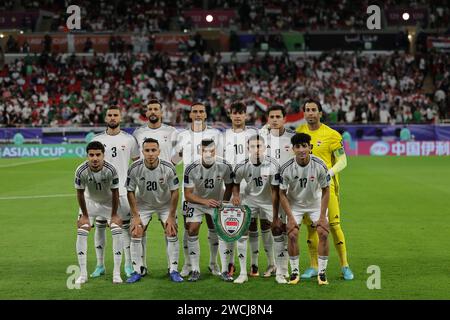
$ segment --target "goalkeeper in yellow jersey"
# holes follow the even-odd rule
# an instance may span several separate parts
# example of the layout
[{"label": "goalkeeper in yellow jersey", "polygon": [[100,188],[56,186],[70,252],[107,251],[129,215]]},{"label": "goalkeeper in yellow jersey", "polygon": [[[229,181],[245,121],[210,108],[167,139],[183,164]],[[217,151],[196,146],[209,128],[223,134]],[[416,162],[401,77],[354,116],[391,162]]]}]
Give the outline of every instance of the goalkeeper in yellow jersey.
[{"label": "goalkeeper in yellow jersey", "polygon": [[[328,172],[331,177],[330,194],[328,209],[329,226],[340,261],[342,273],[345,280],[352,280],[354,276],[348,264],[345,238],[340,225],[339,190],[339,180],[338,173],[346,167],[347,161],[340,134],[326,125],[321,123],[320,119],[322,115],[322,108],[320,102],[313,100],[307,100],[303,106],[304,116],[307,123],[299,126],[296,131],[300,133],[305,133],[311,136],[311,143],[313,146],[312,153],[316,156],[320,157],[326,164],[328,168]],[[318,246],[318,235],[316,229],[312,227],[312,222],[305,215],[304,222],[308,229],[308,244],[310,255],[310,261],[311,265],[301,276],[302,280],[317,276]]]}]

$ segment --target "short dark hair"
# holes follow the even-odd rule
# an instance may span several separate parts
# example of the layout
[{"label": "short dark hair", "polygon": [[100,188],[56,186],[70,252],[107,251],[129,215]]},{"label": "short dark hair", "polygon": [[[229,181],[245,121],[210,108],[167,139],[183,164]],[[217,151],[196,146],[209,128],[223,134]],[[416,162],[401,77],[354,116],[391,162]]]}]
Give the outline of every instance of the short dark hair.
[{"label": "short dark hair", "polygon": [[116,105],[112,105],[108,107],[107,106],[107,111],[112,110],[120,110],[120,107]]},{"label": "short dark hair", "polygon": [[286,115],[286,112],[283,106],[279,105],[273,105],[269,107],[267,111],[267,115],[269,115],[271,111],[278,111],[278,110],[282,112],[283,117],[287,116]]},{"label": "short dark hair", "polygon": [[205,104],[201,102],[195,102],[191,104],[190,108],[191,110],[194,106],[199,105],[204,106],[206,108]]},{"label": "short dark hair", "polygon": [[89,150],[101,150],[101,151],[104,155],[105,151],[105,148],[103,144],[101,142],[97,141],[91,141],[86,147],[86,153],[89,153]]},{"label": "short dark hair", "polygon": [[306,143],[309,145],[310,145],[311,140],[311,136],[305,133],[296,133],[295,135],[291,137],[291,142],[293,146],[298,145],[300,145]]},{"label": "short dark hair", "polygon": [[260,135],[258,134],[254,134],[256,135],[252,135],[247,141],[247,143],[250,143],[250,141],[262,141],[263,145],[265,143],[265,139]]},{"label": "short dark hair", "polygon": [[143,147],[145,143],[156,143],[158,146],[159,148],[159,144],[158,140],[157,140],[153,138],[147,138],[143,141],[142,145]]},{"label": "short dark hair", "polygon": [[201,145],[202,147],[215,146],[215,143],[213,139],[204,139],[201,141]]},{"label": "short dark hair", "polygon": [[153,104],[157,104],[161,107],[159,108],[162,109],[162,105],[160,101],[157,99],[150,99],[148,103],[147,104],[147,108],[148,106],[148,105]]},{"label": "short dark hair", "polygon": [[319,112],[322,112],[322,108],[321,104],[318,100],[312,99],[307,99],[304,103],[302,109],[303,107],[303,111],[304,109],[308,103],[313,103],[317,105]]},{"label": "short dark hair", "polygon": [[232,103],[230,107],[230,113],[232,113],[234,111],[239,113],[244,112],[246,113],[247,107],[243,102],[239,101]]}]

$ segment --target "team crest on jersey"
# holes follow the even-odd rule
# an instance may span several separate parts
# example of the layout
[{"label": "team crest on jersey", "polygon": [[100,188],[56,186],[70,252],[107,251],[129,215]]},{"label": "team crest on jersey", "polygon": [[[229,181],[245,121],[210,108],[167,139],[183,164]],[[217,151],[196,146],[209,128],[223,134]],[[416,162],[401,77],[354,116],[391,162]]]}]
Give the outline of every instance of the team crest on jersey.
[{"label": "team crest on jersey", "polygon": [[316,177],[312,176],[308,179],[312,182],[314,182],[315,178]]},{"label": "team crest on jersey", "polygon": [[285,150],[285,151],[289,151],[290,149],[290,145],[286,145],[284,146]]},{"label": "team crest on jersey", "polygon": [[267,180],[268,179],[268,175],[261,175],[261,176],[263,180]]},{"label": "team crest on jersey", "polygon": [[160,184],[164,184],[164,178],[160,178],[159,180]]},{"label": "team crest on jersey", "polygon": [[322,141],[318,140],[317,143],[318,148],[322,143]]},{"label": "team crest on jersey", "polygon": [[162,137],[164,138],[164,142],[167,142],[168,137],[166,136]]},{"label": "team crest on jersey", "polygon": [[216,179],[217,180],[219,181],[223,179],[222,178],[221,176],[217,176]]},{"label": "team crest on jersey", "polygon": [[124,145],[121,146],[122,151],[124,151],[126,148],[126,146]]}]

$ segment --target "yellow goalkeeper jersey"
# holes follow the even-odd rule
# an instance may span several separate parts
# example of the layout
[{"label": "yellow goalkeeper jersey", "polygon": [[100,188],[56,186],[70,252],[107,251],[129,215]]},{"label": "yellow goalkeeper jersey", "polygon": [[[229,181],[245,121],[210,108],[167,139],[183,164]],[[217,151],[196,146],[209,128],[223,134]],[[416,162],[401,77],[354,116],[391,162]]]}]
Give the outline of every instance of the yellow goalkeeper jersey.
[{"label": "yellow goalkeeper jersey", "polygon": [[[312,152],[314,155],[322,159],[327,165],[328,169],[332,168],[336,161],[334,154],[335,151],[343,148],[342,136],[335,130],[324,124],[320,125],[319,129],[313,131],[309,129],[307,123],[299,126],[296,130],[296,132],[301,133],[305,133],[311,136],[311,144],[313,145]],[[336,174],[334,179],[336,184],[338,183],[338,175]]]}]

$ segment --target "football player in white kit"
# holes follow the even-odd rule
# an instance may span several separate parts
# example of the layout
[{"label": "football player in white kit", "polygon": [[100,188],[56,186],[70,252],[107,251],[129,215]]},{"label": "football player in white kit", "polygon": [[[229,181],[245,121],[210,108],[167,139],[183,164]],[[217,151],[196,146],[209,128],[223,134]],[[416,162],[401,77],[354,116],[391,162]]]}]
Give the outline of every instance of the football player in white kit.
[{"label": "football player in white kit", "polygon": [[[231,127],[225,131],[224,138],[224,158],[235,168],[237,164],[243,161],[248,157],[247,140],[258,133],[257,129],[253,127],[248,127],[245,123],[247,115],[246,113],[247,109],[246,105],[242,102],[238,101],[231,104],[229,112],[229,116],[231,120]],[[251,239],[251,252],[258,251],[258,238],[256,222],[253,222],[250,228],[251,236],[253,236]],[[234,259],[235,255],[232,254],[228,267],[228,271],[231,276],[233,276],[235,270]],[[245,186],[245,180],[242,181],[242,191]],[[256,238],[254,236],[254,232],[252,233],[253,228],[256,233]],[[254,246],[254,241],[256,239],[256,249]],[[235,252],[235,248],[231,248]],[[270,225],[269,227],[269,234],[270,232]]]},{"label": "football player in white kit", "polygon": [[[191,105],[189,117],[192,122],[188,128],[181,131],[177,137],[177,143],[172,156],[172,162],[177,165],[182,159],[183,163],[183,176],[187,167],[195,161],[201,158],[201,141],[204,139],[211,139],[215,142],[217,155],[221,157],[223,154],[223,148],[222,133],[218,130],[210,127],[206,125],[207,114],[205,104],[196,102]],[[220,271],[216,261],[219,242],[218,241],[218,236],[214,228],[209,228],[208,233],[208,240],[210,248],[210,257],[209,270],[215,275],[220,275]],[[181,273],[183,277],[188,276],[191,271],[191,267],[190,258],[188,250],[188,235],[186,221],[186,203],[184,195],[182,198],[182,208],[184,223],[183,251],[184,255],[184,264]]]},{"label": "football player in white kit", "polygon": [[[252,220],[256,220],[259,216],[262,226],[266,226],[265,232],[272,237],[270,230],[271,223],[273,219],[273,215],[278,215],[279,205],[279,164],[273,159],[266,155],[266,148],[264,139],[259,135],[254,135],[248,139],[247,145],[250,155],[247,159],[237,165],[234,172],[234,183],[232,204],[238,205],[242,202],[250,208],[252,216]],[[241,255],[246,255],[246,246],[241,248],[240,244],[244,241],[242,237],[238,242],[238,253],[241,260]],[[252,249],[252,271],[257,270],[257,253]],[[270,266],[274,266],[273,247],[270,247],[270,251],[266,249]],[[243,275],[241,266],[241,274],[235,281],[235,283],[242,283],[248,280],[246,272]],[[241,185],[241,181],[246,181],[246,186]],[[264,242],[265,248],[267,242]],[[243,191],[242,196],[239,194]]]},{"label": "football player in white kit", "polygon": [[167,249],[170,265],[169,275],[171,280],[175,282],[182,282],[183,279],[178,272],[179,244],[177,233],[177,221],[176,212],[178,201],[178,194],[179,182],[175,168],[172,163],[159,158],[160,151],[157,139],[148,138],[144,140],[142,151],[144,158],[133,163],[129,168],[126,184],[132,216],[131,230],[132,232],[131,251],[133,266],[135,271],[131,277],[127,279],[127,283],[133,283],[140,280],[142,275],[146,273],[142,258],[142,248],[141,239],[146,237],[146,230],[148,225],[152,218],[153,214],[157,214],[165,231],[165,235],[168,242]]},{"label": "football player in white kit", "polygon": [[[150,138],[158,140],[160,152],[159,158],[166,161],[171,162],[171,155],[177,139],[177,131],[174,127],[164,124],[162,118],[163,116],[162,105],[160,101],[156,99],[150,99],[147,105],[146,116],[148,120],[148,123],[136,129],[133,134],[137,141],[141,152],[140,153],[141,159],[143,159],[142,147],[145,139]],[[147,268],[146,250],[147,238],[143,237],[141,240],[143,248],[143,265]],[[168,266],[168,270],[170,270],[170,265],[169,258],[167,255]],[[166,237],[166,246],[168,243]]]},{"label": "football player in white kit", "polygon": [[102,143],[94,141],[87,145],[86,150],[88,160],[76,168],[75,177],[75,187],[77,190],[77,198],[80,210],[77,224],[78,230],[76,245],[76,251],[81,272],[79,278],[75,280],[77,284],[82,284],[88,281],[87,268],[87,242],[89,231],[96,218],[101,217],[108,222],[111,229],[112,236],[114,260],[113,283],[122,283],[120,273],[122,242],[122,237],[121,220],[118,214],[119,202],[119,176],[114,166],[104,160],[104,155],[105,149]]},{"label": "football player in white kit", "polygon": [[[266,142],[267,154],[278,162],[280,166],[290,159],[294,156],[291,146],[291,142],[290,140],[296,133],[284,126],[286,113],[283,106],[277,105],[273,105],[267,110],[268,118],[266,129],[261,129],[260,134],[264,137]],[[274,216],[272,223],[272,233],[274,241],[274,251],[276,267],[276,282],[283,284],[288,282],[285,278],[289,276],[288,269],[288,259],[287,244],[288,240],[286,234],[286,217],[281,207],[279,211],[279,217]],[[275,270],[267,270],[273,274]]]},{"label": "football player in white kit", "polygon": [[[129,277],[133,271],[131,264],[130,247],[130,234],[129,230],[130,218],[130,210],[126,194],[126,189],[124,185],[126,180],[128,167],[131,161],[136,161],[139,157],[139,149],[136,141],[133,136],[121,130],[120,126],[121,118],[121,113],[119,107],[115,106],[111,106],[106,110],[105,121],[107,128],[105,132],[95,135],[92,140],[101,142],[105,148],[105,160],[112,164],[118,172],[120,184],[119,189],[120,203],[118,212],[123,222],[122,227],[122,240],[124,247],[125,262],[124,266],[127,277]],[[106,221],[99,216],[95,222],[95,244],[97,260],[97,265],[95,270],[90,277],[98,277],[105,274],[104,259],[104,252],[106,240]]]},{"label": "football player in white kit", "polygon": [[[184,176],[184,194],[187,202],[186,213],[186,222],[188,233],[188,249],[192,270],[189,280],[194,282],[199,280],[200,276],[200,245],[198,235],[204,214],[206,219],[209,230],[214,229],[213,219],[214,209],[220,207],[222,201],[229,201],[231,197],[233,184],[233,172],[231,164],[222,158],[216,157],[216,143],[212,140],[203,140],[201,143],[201,159],[196,160],[186,168]],[[225,281],[234,281],[227,271],[227,258],[230,254],[225,251],[225,243],[220,238],[219,243],[220,258],[222,266],[221,278]]]},{"label": "football player in white kit", "polygon": [[311,136],[304,133],[298,133],[291,138],[295,157],[284,164],[281,168],[280,202],[287,216],[287,228],[289,240],[288,250],[289,250],[291,273],[289,284],[296,284],[300,281],[299,272],[299,255],[298,240],[299,226],[301,223],[304,215],[308,215],[311,220],[316,227],[319,236],[318,257],[318,281],[319,285],[327,285],[326,270],[329,250],[328,241],[329,226],[328,224],[327,211],[330,192],[329,188],[330,178],[326,164],[319,158],[311,154],[312,147],[311,142]]}]

